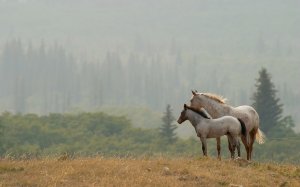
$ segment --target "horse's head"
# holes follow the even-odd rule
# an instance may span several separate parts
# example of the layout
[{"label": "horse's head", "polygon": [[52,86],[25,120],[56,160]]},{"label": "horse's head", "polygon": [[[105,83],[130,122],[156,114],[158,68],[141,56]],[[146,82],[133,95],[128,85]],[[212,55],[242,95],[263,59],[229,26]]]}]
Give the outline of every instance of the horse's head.
[{"label": "horse's head", "polygon": [[187,110],[187,106],[188,105],[184,104],[184,108],[181,113],[179,119],[178,117],[177,123],[181,124],[182,123],[187,120],[186,112]]},{"label": "horse's head", "polygon": [[195,90],[196,91],[192,91],[192,97],[190,101],[190,107],[198,109],[198,110],[202,108],[206,108],[209,104],[213,103],[220,104],[218,105],[226,104],[226,100],[228,100],[222,96],[216,94],[210,93],[200,93]]},{"label": "horse's head", "polygon": [[195,90],[194,92],[192,89],[192,94],[193,94],[191,99],[190,102],[190,106],[194,108],[199,109],[204,108],[203,101],[203,95]]}]

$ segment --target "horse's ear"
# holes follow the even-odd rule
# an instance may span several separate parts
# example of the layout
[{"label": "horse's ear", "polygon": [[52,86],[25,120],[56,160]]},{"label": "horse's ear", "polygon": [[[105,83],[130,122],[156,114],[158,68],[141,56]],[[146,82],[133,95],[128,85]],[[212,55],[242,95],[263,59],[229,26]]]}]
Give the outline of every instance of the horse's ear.
[{"label": "horse's ear", "polygon": [[196,89],[195,91],[191,90],[193,95],[195,96],[197,93]]}]

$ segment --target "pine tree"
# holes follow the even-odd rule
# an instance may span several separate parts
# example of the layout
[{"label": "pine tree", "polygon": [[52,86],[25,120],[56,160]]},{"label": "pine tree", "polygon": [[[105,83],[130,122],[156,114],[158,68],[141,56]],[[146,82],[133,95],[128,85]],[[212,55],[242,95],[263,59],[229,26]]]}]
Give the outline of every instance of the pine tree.
[{"label": "pine tree", "polygon": [[254,101],[253,106],[257,111],[260,117],[260,128],[267,134],[274,127],[279,123],[282,116],[282,104],[280,104],[280,99],[276,97],[276,94],[277,90],[276,90],[274,85],[271,81],[271,77],[270,75],[265,68],[262,68],[259,72],[259,77],[257,80],[255,87],[256,87],[256,91],[253,95],[252,100]]},{"label": "pine tree", "polygon": [[174,143],[177,139],[175,131],[177,127],[174,123],[173,125],[173,123],[175,119],[173,115],[172,114],[171,106],[169,105],[167,105],[166,110],[163,117],[162,118],[163,124],[161,128],[160,129],[160,134],[163,140],[170,144]]}]

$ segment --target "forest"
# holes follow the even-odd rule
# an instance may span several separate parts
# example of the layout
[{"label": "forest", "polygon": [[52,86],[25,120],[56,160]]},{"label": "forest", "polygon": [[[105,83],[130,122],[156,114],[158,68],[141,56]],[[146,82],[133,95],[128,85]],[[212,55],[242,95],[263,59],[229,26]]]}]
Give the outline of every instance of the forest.
[{"label": "forest", "polygon": [[[42,44],[35,46],[29,43],[23,44],[22,40],[16,39],[5,43],[0,59],[0,83],[3,87],[0,91],[0,110],[23,114],[28,113],[45,114],[61,112],[84,111],[97,111],[106,106],[129,106],[146,107],[154,111],[162,112],[167,103],[173,105],[177,113],[183,103],[189,100],[191,89],[202,89],[198,91],[217,93],[228,98],[231,105],[251,104],[251,99],[256,72],[240,72],[224,75],[234,68],[251,69],[254,64],[241,64],[237,68],[234,63],[217,65],[213,62],[205,63],[196,58],[181,57],[178,53],[169,53],[164,56],[157,54],[150,55],[141,53],[132,53],[127,56],[116,52],[108,52],[102,61],[82,61],[73,55],[66,52],[65,48],[57,44],[51,45]],[[296,88],[291,87],[298,79],[291,79],[298,70],[298,65],[294,68],[290,68],[290,82],[276,85],[284,105],[284,113],[292,115],[296,122],[296,130],[298,126],[298,116],[295,112],[300,105],[300,98]],[[240,79],[243,73],[247,79]],[[201,73],[204,68],[206,73]],[[248,77],[253,77],[251,82]],[[259,63],[254,65],[259,67]]]}]

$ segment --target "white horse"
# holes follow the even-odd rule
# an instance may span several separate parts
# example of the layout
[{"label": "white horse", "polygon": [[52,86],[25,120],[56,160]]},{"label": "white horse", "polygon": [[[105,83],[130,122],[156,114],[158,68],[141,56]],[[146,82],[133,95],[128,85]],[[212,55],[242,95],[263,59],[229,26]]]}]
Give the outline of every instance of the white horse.
[{"label": "white horse", "polygon": [[[233,107],[227,104],[226,103],[224,98],[220,96],[214,94],[208,93],[199,93],[196,91],[192,91],[193,96],[190,101],[191,105],[190,106],[198,110],[204,107],[213,118],[218,118],[227,115],[235,117],[241,119],[245,123],[247,131],[246,136],[242,136],[241,138],[246,150],[247,154],[247,160],[251,160],[253,148],[253,144],[256,139],[259,144],[264,143],[265,136],[263,132],[259,128],[259,116],[253,107],[245,105],[243,106]],[[220,139],[216,138],[219,145],[220,143]]]},{"label": "white horse", "polygon": [[[202,143],[202,149],[204,156],[207,156],[207,147],[206,138],[219,138],[224,135],[228,135],[228,141],[230,142],[230,146],[231,158],[234,158],[236,146],[239,149],[238,137],[242,135],[245,136],[246,134],[246,129],[245,125],[242,120],[235,118],[231,116],[224,116],[220,118],[215,119],[211,119],[203,112],[192,108],[184,104],[184,108],[180,116],[177,121],[180,124],[187,120],[194,126],[196,132]],[[220,155],[217,156],[220,158]]]}]

